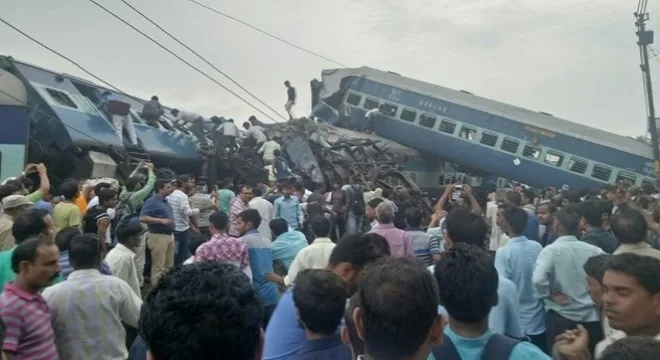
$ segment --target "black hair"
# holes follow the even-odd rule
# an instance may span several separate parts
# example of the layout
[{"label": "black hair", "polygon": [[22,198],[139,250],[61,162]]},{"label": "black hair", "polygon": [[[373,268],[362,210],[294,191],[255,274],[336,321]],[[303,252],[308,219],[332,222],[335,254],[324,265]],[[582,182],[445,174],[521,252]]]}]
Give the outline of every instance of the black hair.
[{"label": "black hair", "polygon": [[189,174],[183,174],[178,176],[174,183],[177,188],[179,188],[183,187],[183,184],[190,181],[195,179],[193,175]]},{"label": "black hair", "polygon": [[413,207],[405,211],[405,216],[408,226],[418,228],[421,226],[422,222],[423,215],[421,209],[420,209],[416,207]]},{"label": "black hair", "polygon": [[365,352],[371,357],[378,359],[390,359],[405,358],[413,356],[427,339],[429,331],[437,317],[438,303],[437,289],[430,273],[421,263],[412,258],[385,258],[366,268],[361,276],[358,293],[360,297],[360,312],[362,320],[363,330],[362,337],[365,344]]},{"label": "black hair", "polygon": [[171,183],[170,181],[163,179],[159,179],[155,181],[154,188],[154,189],[157,194],[160,190],[164,189],[167,185]]},{"label": "black hair", "polygon": [[449,212],[445,221],[447,233],[453,243],[466,243],[474,245],[484,249],[487,231],[487,225],[482,217],[474,213],[468,208],[459,207]]},{"label": "black hair", "polygon": [[311,220],[310,224],[310,228],[313,233],[315,237],[328,237],[331,231],[331,226],[330,222],[326,217],[322,215],[318,215]]},{"label": "black hair", "polygon": [[590,200],[576,204],[574,207],[575,210],[578,215],[586,220],[587,224],[593,227],[602,227],[602,212],[601,207],[597,201]]},{"label": "black hair", "polygon": [[521,194],[528,199],[533,202],[535,200],[536,196],[536,195],[532,190],[525,188],[521,190]]},{"label": "black hair", "polygon": [[12,234],[17,245],[31,237],[37,236],[43,233],[47,230],[48,226],[47,222],[43,219],[49,214],[47,210],[37,209],[31,209],[15,218],[12,227]]},{"label": "black hair", "polygon": [[606,348],[599,359],[602,360],[656,360],[660,351],[660,342],[656,338],[645,336],[627,336],[627,337],[617,340]]},{"label": "black hair", "polygon": [[522,201],[522,197],[521,194],[515,191],[510,191],[506,193],[506,200],[511,204],[517,206],[521,206]]},{"label": "black hair", "polygon": [[256,229],[260,226],[262,220],[260,215],[258,211],[255,209],[247,209],[238,214],[238,218],[239,218],[244,222],[248,223],[248,222],[252,224],[253,228]]},{"label": "black hair", "polygon": [[151,97],[151,100],[158,101],[159,100],[158,96],[155,95]]},{"label": "black hair", "polygon": [[517,236],[523,234],[528,221],[529,215],[525,210],[519,207],[515,206],[506,206],[503,213],[505,220],[510,227],[513,234]]},{"label": "black hair", "polygon": [[71,240],[69,247],[69,260],[71,265],[75,270],[82,269],[95,269],[99,267],[101,260],[101,243],[99,237],[93,234],[81,234],[73,237]]},{"label": "black hair", "polygon": [[82,233],[79,226],[70,226],[60,230],[56,233],[55,242],[61,252],[68,251],[71,240],[77,235],[79,235]]},{"label": "black hair", "polygon": [[647,291],[652,295],[660,294],[660,278],[656,275],[660,273],[660,260],[649,256],[645,256],[632,253],[621,253],[610,258],[606,264],[606,272],[611,271],[625,274],[633,278]]},{"label": "black hair", "polygon": [[580,216],[574,211],[573,207],[570,206],[558,211],[556,215],[555,214],[555,219],[561,226],[566,233],[566,235],[570,235],[577,236],[580,230],[579,228]]},{"label": "black hair", "polygon": [[248,129],[249,129],[251,125],[250,123],[246,121],[247,122],[245,122],[242,124],[243,128]]},{"label": "black hair", "polygon": [[227,214],[226,214],[222,211],[214,211],[209,217],[209,223],[213,225],[216,230],[226,230],[229,223],[229,218]]},{"label": "black hair", "polygon": [[102,190],[105,189],[111,188],[111,184],[103,182],[100,182],[94,186],[94,192],[96,196],[99,196]]},{"label": "black hair", "polygon": [[188,249],[190,253],[194,256],[198,248],[207,241],[207,239],[204,235],[200,234],[193,234],[189,243],[188,244]]},{"label": "black hair", "polygon": [[289,225],[288,225],[287,221],[281,218],[275,218],[269,222],[269,226],[272,232],[276,237],[284,233],[288,232]]},{"label": "black hair", "polygon": [[130,238],[140,234],[144,233],[144,227],[138,222],[128,221],[118,225],[116,231],[117,238],[119,242],[123,244],[127,242]]},{"label": "black hair", "polygon": [[170,113],[175,116],[180,112],[179,110],[175,108],[176,109],[172,109]]},{"label": "black hair", "polygon": [[21,180],[22,185],[28,192],[32,192],[35,185],[35,183],[34,181],[27,177],[24,176],[19,178],[20,182]]},{"label": "black hair", "polygon": [[648,224],[643,214],[639,211],[623,205],[610,219],[610,224],[612,231],[618,240],[622,243],[633,244],[643,242],[647,236]]},{"label": "black hair", "polygon": [[156,360],[205,359],[220,357],[227,360],[253,360],[260,344],[263,310],[259,295],[247,276],[232,265],[213,262],[201,262],[176,268],[162,277],[147,296],[142,307],[139,323],[139,332],[150,352]]},{"label": "black hair", "polygon": [[228,187],[233,183],[233,179],[228,177],[222,180],[222,187]]},{"label": "black hair", "polygon": [[38,248],[44,245],[48,246],[56,244],[51,240],[43,237],[33,236],[17,245],[13,252],[11,259],[11,268],[14,273],[18,274],[20,270],[20,262],[26,261],[34,263],[37,257]]},{"label": "black hair", "polygon": [[99,204],[104,204],[112,199],[117,196],[117,191],[111,188],[105,188],[100,191],[100,193],[97,193]]},{"label": "black hair", "polygon": [[458,243],[445,252],[435,267],[434,273],[439,289],[440,302],[452,318],[460,322],[470,324],[479,323],[489,315],[491,308],[498,303],[498,274],[489,255],[479,247],[471,244],[464,244]]},{"label": "black hair", "polygon": [[606,254],[601,254],[588,258],[583,267],[584,270],[587,275],[596,279],[601,283],[606,269],[607,261],[614,255]]},{"label": "black hair", "polygon": [[260,187],[256,186],[253,186],[255,187],[252,187],[253,196],[255,197],[259,197],[263,195],[263,193]]},{"label": "black hair", "polygon": [[281,155],[281,150],[277,149],[276,149],[273,151],[273,155],[276,156],[277,156]]},{"label": "black hair", "polygon": [[558,209],[558,207],[554,204],[551,202],[544,202],[546,203],[542,203],[537,207],[539,208],[543,206],[545,206],[548,208],[548,212],[553,215],[557,213]]},{"label": "black hair", "polygon": [[382,189],[381,196],[386,199],[389,199],[392,194],[392,191],[390,189],[384,188],[386,189]]},{"label": "black hair", "polygon": [[77,181],[73,179],[69,179],[64,181],[60,187],[60,192],[64,198],[65,199],[71,201],[75,199],[79,194],[79,185]]},{"label": "black hair", "polygon": [[329,258],[329,265],[334,266],[338,265],[342,263],[350,263],[354,268],[361,269],[366,265],[373,262],[382,257],[391,255],[390,251],[389,244],[383,236],[373,233],[360,235],[358,234],[348,234],[339,239]]},{"label": "black hair", "polygon": [[346,305],[346,300],[348,296],[347,285],[341,277],[331,271],[323,269],[305,269],[298,274],[296,278],[296,284],[293,290],[293,300],[299,314],[300,319],[306,329],[315,334],[328,336],[335,333],[341,321]]},{"label": "black hair", "polygon": [[607,214],[608,216],[611,215],[613,210],[614,206],[612,202],[606,199],[600,199],[602,200],[597,200],[600,208],[601,214]]},{"label": "black hair", "polygon": [[17,187],[19,190],[19,191],[24,189],[25,187],[25,186],[21,178],[16,178],[9,180],[5,183],[8,184],[13,185]]},{"label": "black hair", "polygon": [[360,298],[359,293],[355,293],[350,298],[346,307],[344,314],[344,320],[348,333],[350,344],[354,354],[364,354],[364,343],[362,339],[358,335],[355,323],[353,319],[353,314],[356,308],[360,308]]},{"label": "black hair", "polygon": [[579,193],[575,191],[567,191],[562,193],[562,197],[572,204],[577,204],[581,202],[581,197]]},{"label": "black hair", "polygon": [[367,202],[367,206],[368,206],[373,209],[374,209],[381,203],[385,201],[381,198],[375,198],[373,199],[372,199]]},{"label": "black hair", "polygon": [[5,185],[0,185],[0,201],[1,201],[8,196],[11,195],[15,194],[21,191],[22,190],[18,187],[12,184],[3,184]]},{"label": "black hair", "polygon": [[139,185],[141,180],[139,176],[132,176],[127,179],[125,183],[126,190],[130,191],[134,191],[138,190],[137,188]]}]

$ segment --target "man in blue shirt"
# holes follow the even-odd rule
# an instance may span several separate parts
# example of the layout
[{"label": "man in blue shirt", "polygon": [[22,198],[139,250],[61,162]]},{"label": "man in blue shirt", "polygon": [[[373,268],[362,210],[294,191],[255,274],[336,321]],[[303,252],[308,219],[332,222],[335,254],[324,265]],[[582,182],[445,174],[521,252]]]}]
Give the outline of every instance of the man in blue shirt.
[{"label": "man in blue shirt", "polygon": [[151,284],[156,284],[158,280],[165,272],[173,267],[174,263],[174,240],[173,236],[174,226],[173,210],[167,201],[167,197],[173,190],[170,182],[160,179],[155,182],[154,188],[156,193],[144,202],[143,206],[140,213],[140,221],[147,224],[149,232],[147,239],[147,245],[151,253]]},{"label": "man in blue shirt", "polygon": [[[533,213],[529,212],[529,216],[527,218],[526,225],[522,234],[522,235],[531,240],[540,241],[540,237],[539,224],[538,220]],[[522,196],[519,192],[511,192],[507,193],[506,198],[506,202],[515,206],[521,207],[522,201]]]},{"label": "man in blue shirt", "polygon": [[282,218],[287,221],[290,227],[295,230],[300,230],[303,222],[303,213],[300,199],[296,196],[292,196],[293,190],[291,184],[283,184],[281,188],[283,196],[274,201],[274,211],[273,218]]},{"label": "man in blue shirt", "polygon": [[293,290],[293,299],[301,324],[304,328],[307,340],[293,359],[298,360],[339,359],[348,359],[352,356],[350,350],[342,341],[341,336],[337,330],[340,324],[344,311],[348,294],[346,284],[342,278],[329,270],[321,269],[308,269],[301,271],[296,279],[296,286]]},{"label": "man in blue shirt", "polygon": [[536,345],[543,351],[547,352],[545,328],[545,314],[543,303],[535,297],[533,287],[532,278],[536,260],[542,249],[540,243],[528,239],[522,235],[528,220],[529,213],[523,209],[509,204],[503,204],[503,229],[510,238],[504,247],[497,250],[495,260],[495,266],[500,276],[510,280],[516,284],[521,322],[526,335],[530,338],[532,343]]},{"label": "man in blue shirt", "polygon": [[[348,285],[349,294],[355,293],[362,270],[365,266],[383,257],[390,255],[389,244],[382,236],[375,234],[367,234],[363,235],[351,234],[340,239],[333,251],[329,259],[328,269],[343,278]],[[290,288],[283,295],[273,313],[265,333],[263,360],[291,360],[306,342],[305,333],[299,324],[293,297],[293,292]]]},{"label": "man in blue shirt", "polygon": [[276,284],[271,282],[266,279],[267,274],[274,273],[273,268],[273,263],[272,244],[270,239],[263,238],[257,230],[262,220],[259,212],[255,209],[247,209],[238,214],[237,221],[237,231],[242,234],[240,239],[248,246],[248,255],[254,286],[258,291],[264,307],[264,328],[266,327],[278,301],[279,295],[278,289]]},{"label": "man in blue shirt", "polygon": [[459,243],[447,250],[436,266],[434,274],[438,285],[440,303],[446,308],[449,315],[449,324],[446,328],[444,342],[433,350],[433,357],[437,360],[450,359],[475,360],[482,359],[482,355],[490,359],[507,360],[548,360],[552,359],[534,345],[528,342],[514,340],[492,332],[489,328],[489,314],[492,308],[498,301],[498,274],[489,255],[481,248],[471,244]]}]

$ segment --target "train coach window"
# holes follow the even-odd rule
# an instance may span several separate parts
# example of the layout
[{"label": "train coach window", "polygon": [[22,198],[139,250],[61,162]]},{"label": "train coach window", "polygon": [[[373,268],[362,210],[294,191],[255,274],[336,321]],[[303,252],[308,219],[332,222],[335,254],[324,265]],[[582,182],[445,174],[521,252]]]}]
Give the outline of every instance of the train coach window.
[{"label": "train coach window", "polygon": [[626,171],[621,170],[623,171],[619,171],[617,175],[616,180],[617,183],[622,180],[627,180],[634,184],[636,183],[636,174]]},{"label": "train coach window", "polygon": [[439,131],[449,134],[453,134],[456,128],[456,123],[446,119],[443,119],[440,124],[439,127]]},{"label": "train coach window", "polygon": [[407,109],[403,109],[400,116],[401,119],[408,122],[414,122],[416,118],[417,114],[415,111],[412,111]]},{"label": "train coach window", "polygon": [[398,107],[395,105],[388,103],[384,103],[381,107],[381,112],[384,114],[382,115],[394,117],[396,114],[398,110]]},{"label": "train coach window", "polygon": [[545,156],[544,162],[547,164],[559,167],[562,165],[564,159],[564,155],[561,153],[553,151],[548,151]]},{"label": "train coach window", "polygon": [[501,145],[501,149],[507,152],[514,153],[518,152],[517,151],[519,146],[519,142],[516,140],[508,138],[504,138]]},{"label": "train coach window", "polygon": [[497,141],[498,137],[496,134],[485,132],[483,132],[481,138],[480,143],[489,146],[495,146],[495,145]]},{"label": "train coach window", "polygon": [[588,161],[575,157],[571,157],[569,160],[568,167],[569,171],[576,172],[574,173],[584,174],[586,171],[588,165]]},{"label": "train coach window", "polygon": [[473,140],[475,136],[477,131],[476,128],[471,127],[469,126],[463,125],[460,130],[459,135],[461,138],[466,140],[471,141]]},{"label": "train coach window", "polygon": [[540,156],[541,152],[541,148],[538,147],[527,143],[523,149],[522,156],[528,158],[535,159],[533,160],[538,160]]},{"label": "train coach window", "polygon": [[435,125],[437,118],[433,116],[426,114],[421,114],[420,117],[420,122],[419,122],[421,126],[429,128],[433,128]]},{"label": "train coach window", "polygon": [[642,186],[644,186],[646,184],[650,184],[654,186],[655,186],[656,182],[654,179],[650,178],[643,178],[642,181]]},{"label": "train coach window", "polygon": [[354,106],[358,106],[362,99],[362,97],[356,93],[350,92],[347,97],[346,102],[349,104]]},{"label": "train coach window", "polygon": [[379,106],[379,101],[371,98],[366,98],[365,102],[364,103],[363,108],[369,110],[376,108]]},{"label": "train coach window", "polygon": [[53,89],[49,88],[45,88],[45,89],[53,100],[58,104],[62,106],[68,107],[76,109],[78,108],[74,101],[69,97],[69,95],[63,92]]},{"label": "train coach window", "polygon": [[610,178],[612,173],[612,169],[609,167],[597,164],[595,164],[592,171],[591,176],[597,179],[604,181],[609,181]]}]

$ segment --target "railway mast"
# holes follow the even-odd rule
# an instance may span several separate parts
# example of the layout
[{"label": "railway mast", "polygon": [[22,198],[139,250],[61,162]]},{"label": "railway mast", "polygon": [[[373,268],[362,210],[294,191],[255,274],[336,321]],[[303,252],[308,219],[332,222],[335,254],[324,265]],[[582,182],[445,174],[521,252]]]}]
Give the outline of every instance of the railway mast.
[{"label": "railway mast", "polygon": [[660,188],[660,145],[659,143],[654,104],[654,97],[651,78],[648,51],[648,46],[654,43],[654,31],[646,29],[646,22],[651,18],[646,10],[648,0],[639,0],[637,10],[634,14],[636,20],[635,24],[637,28],[636,34],[638,38],[638,44],[640,52],[641,63],[640,65],[644,78],[644,91],[646,100],[648,123],[648,129],[651,139],[651,145],[653,149],[654,168],[656,183]]}]

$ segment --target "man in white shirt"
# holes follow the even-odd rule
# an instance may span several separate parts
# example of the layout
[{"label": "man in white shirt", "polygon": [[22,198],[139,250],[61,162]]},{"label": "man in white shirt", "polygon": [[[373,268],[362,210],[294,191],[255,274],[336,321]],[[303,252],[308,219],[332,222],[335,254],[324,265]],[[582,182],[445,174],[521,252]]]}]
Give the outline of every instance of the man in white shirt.
[{"label": "man in white shirt", "polygon": [[49,308],[55,336],[55,340],[60,359],[78,360],[99,359],[126,359],[129,355],[126,346],[126,332],[124,324],[137,329],[142,301],[126,282],[114,276],[100,275],[101,251],[96,236],[82,234],[74,237],[71,241],[69,250],[70,262],[74,270],[66,280],[45,289],[42,294]]},{"label": "man in white shirt", "polygon": [[272,238],[270,226],[270,223],[273,218],[273,214],[274,210],[273,204],[267,200],[263,198],[262,189],[258,187],[254,187],[252,190],[253,192],[254,198],[249,201],[248,206],[249,208],[254,209],[258,211],[260,215],[262,220],[257,230],[262,238],[270,239]]},{"label": "man in white shirt", "polygon": [[365,118],[367,122],[366,131],[367,133],[371,133],[374,132],[375,128],[375,121],[376,117],[384,115],[380,108],[380,106],[369,110],[365,113]]},{"label": "man in white shirt", "polygon": [[229,119],[229,120],[223,123],[217,130],[223,137],[225,142],[225,146],[229,148],[232,152],[233,151],[237,150],[238,146],[236,140],[239,134],[239,130],[235,123],[233,119]]},{"label": "man in white shirt", "polygon": [[303,249],[297,254],[290,267],[287,275],[283,280],[283,284],[287,286],[294,282],[299,272],[305,269],[325,269],[328,265],[330,256],[336,245],[329,239],[331,227],[330,221],[326,217],[320,216],[313,219],[310,225],[311,230],[316,239],[307,247]]},{"label": "man in white shirt", "polygon": [[139,296],[141,296],[137,266],[135,259],[135,251],[141,240],[141,235],[147,230],[138,222],[131,222],[121,226],[117,230],[118,243],[116,247],[109,251],[105,259],[112,271],[113,275],[125,281],[135,292]]},{"label": "man in white shirt", "polygon": [[274,155],[275,150],[281,150],[281,147],[279,143],[269,137],[267,141],[259,148],[258,153],[262,155],[262,157],[264,164],[269,165],[273,163],[275,159],[275,153]]},{"label": "man in white shirt", "polygon": [[[112,185],[106,182],[102,182],[94,185],[94,192],[95,196],[89,201],[87,206],[87,210],[99,205],[99,200],[98,195],[103,189],[107,189],[112,188]],[[102,240],[107,244],[112,244],[111,227],[109,226],[106,230],[106,238]],[[115,218],[116,212],[115,208],[107,207],[106,212],[111,222]]]},{"label": "man in white shirt", "polygon": [[201,144],[207,144],[207,140],[204,131],[204,118],[200,115],[193,112],[181,111],[177,109],[173,109],[171,113],[175,118],[174,123],[186,123],[190,124],[188,130],[199,140]]},{"label": "man in white shirt", "polygon": [[248,122],[243,122],[243,128],[246,129],[246,137],[243,144],[253,144],[258,149],[265,143],[267,139],[264,130],[261,126],[256,125],[252,125]]}]

